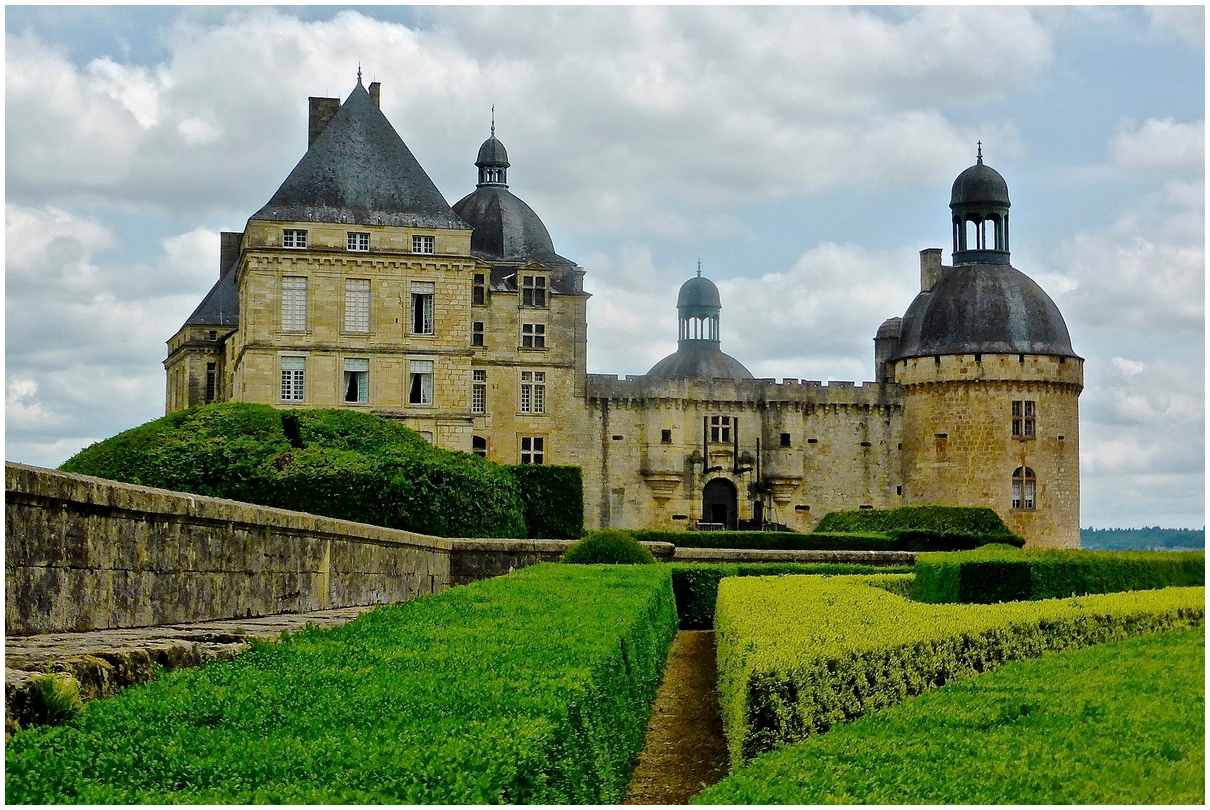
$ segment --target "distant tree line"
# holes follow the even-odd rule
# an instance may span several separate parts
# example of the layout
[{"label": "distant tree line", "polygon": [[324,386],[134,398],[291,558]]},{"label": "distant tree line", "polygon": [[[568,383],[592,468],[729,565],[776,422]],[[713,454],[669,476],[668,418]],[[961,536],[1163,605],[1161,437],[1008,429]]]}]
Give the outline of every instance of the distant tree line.
[{"label": "distant tree line", "polygon": [[1200,529],[1162,528],[1157,526],[1129,529],[1103,529],[1081,528],[1081,546],[1086,549],[1114,550],[1192,550],[1205,548],[1204,536],[1205,528]]}]

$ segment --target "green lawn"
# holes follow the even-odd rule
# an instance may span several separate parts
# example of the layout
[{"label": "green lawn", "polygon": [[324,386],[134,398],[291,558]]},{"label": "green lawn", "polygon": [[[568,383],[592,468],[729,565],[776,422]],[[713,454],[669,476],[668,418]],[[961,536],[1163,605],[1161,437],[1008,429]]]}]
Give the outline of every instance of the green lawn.
[{"label": "green lawn", "polygon": [[969,680],[954,683],[787,748],[762,756],[693,800],[698,803],[876,803],[1203,804],[1205,799],[1204,628],[1150,635],[1011,664]]}]

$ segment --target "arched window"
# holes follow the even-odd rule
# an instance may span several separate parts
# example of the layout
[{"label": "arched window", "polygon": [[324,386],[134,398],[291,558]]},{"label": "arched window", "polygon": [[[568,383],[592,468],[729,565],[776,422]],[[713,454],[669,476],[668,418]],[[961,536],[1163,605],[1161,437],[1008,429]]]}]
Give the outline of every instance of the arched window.
[{"label": "arched window", "polygon": [[1027,467],[1019,467],[1014,471],[1012,481],[1012,509],[1034,510],[1036,506],[1036,480],[1033,470]]}]

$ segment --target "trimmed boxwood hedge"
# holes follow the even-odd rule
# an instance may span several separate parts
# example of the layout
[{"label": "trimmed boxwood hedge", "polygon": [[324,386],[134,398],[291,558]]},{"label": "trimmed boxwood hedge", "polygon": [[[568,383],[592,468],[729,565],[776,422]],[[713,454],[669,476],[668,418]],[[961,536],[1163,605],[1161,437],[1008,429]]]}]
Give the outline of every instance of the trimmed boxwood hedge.
[{"label": "trimmed boxwood hedge", "polygon": [[1205,626],[1205,588],[1176,588],[991,605],[920,604],[873,585],[874,577],[790,577],[728,578],[720,584],[715,625],[718,658],[720,703],[732,764],[736,767],[759,755],[957,679],[995,668],[1004,662],[1034,658],[1051,651],[1069,650],[1140,634]]},{"label": "trimmed boxwood hedge", "polygon": [[20,731],[6,743],[5,800],[12,804],[88,803],[383,804],[617,804],[624,798],[677,623],[669,570],[665,566],[595,567],[545,564],[398,605],[380,608],[332,631],[304,630],[277,644],[260,644],[234,660],[176,672],[88,705],[74,725]]},{"label": "trimmed boxwood hedge", "polygon": [[508,467],[517,483],[524,506],[524,515],[529,539],[576,539],[582,535],[584,510],[582,472],[581,467],[525,464]]},{"label": "trimmed boxwood hedge", "polygon": [[485,537],[526,537],[525,508],[516,477],[509,469],[473,455],[439,449],[397,422],[346,409],[286,411],[263,405],[219,403],[176,412],[86,448],[60,466],[62,470],[148,486],[231,499],[442,536]]},{"label": "trimmed boxwood hedge", "polygon": [[699,531],[669,531],[639,530],[634,533],[639,541],[668,542],[682,548],[757,549],[766,550],[936,551],[953,551],[973,549],[990,542],[1025,542],[1015,535],[978,535],[964,532],[912,529],[893,529],[884,533],[872,532],[816,532],[809,534],[790,532],[726,531],[711,532]]},{"label": "trimmed boxwood hedge", "polygon": [[874,532],[883,533],[912,530],[938,532],[954,532],[981,535],[1004,535],[1012,533],[994,510],[986,507],[964,507],[937,505],[900,506],[892,509],[865,509],[836,511],[825,514],[815,529],[820,532]]},{"label": "trimmed boxwood hedge", "polygon": [[719,583],[724,577],[771,576],[794,574],[846,575],[863,574],[889,574],[908,573],[912,570],[910,566],[874,566],[854,564],[808,563],[672,563],[671,567],[673,587],[676,600],[680,630],[700,630],[713,629]]},{"label": "trimmed boxwood hedge", "polygon": [[942,555],[922,554],[916,560],[913,599],[930,603],[986,603],[1044,599],[1075,595],[1151,589],[1173,586],[1205,585],[1205,552],[1129,552],[1062,550],[1023,550],[1002,546],[988,546],[976,551]]},{"label": "trimmed boxwood hedge", "polygon": [[655,560],[651,552],[636,540],[631,532],[618,529],[603,529],[588,532],[584,538],[569,547],[560,561],[567,564],[612,564],[639,565],[654,564]]}]

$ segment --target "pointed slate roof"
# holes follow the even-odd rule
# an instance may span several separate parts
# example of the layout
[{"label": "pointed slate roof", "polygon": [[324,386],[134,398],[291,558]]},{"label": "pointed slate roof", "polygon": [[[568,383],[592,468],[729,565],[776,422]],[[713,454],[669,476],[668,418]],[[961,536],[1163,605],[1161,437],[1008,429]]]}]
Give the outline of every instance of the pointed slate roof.
[{"label": "pointed slate roof", "polygon": [[228,326],[239,327],[239,301],[235,283],[234,265],[225,272],[182,326]]},{"label": "pointed slate roof", "polygon": [[359,81],[331,121],[270,200],[251,220],[318,222],[463,229],[470,227],[460,220]]}]

